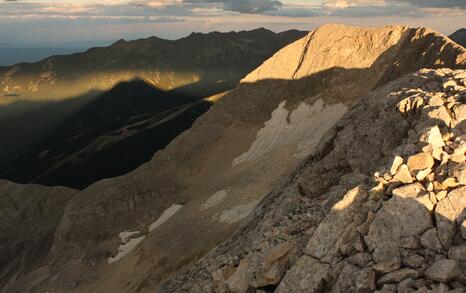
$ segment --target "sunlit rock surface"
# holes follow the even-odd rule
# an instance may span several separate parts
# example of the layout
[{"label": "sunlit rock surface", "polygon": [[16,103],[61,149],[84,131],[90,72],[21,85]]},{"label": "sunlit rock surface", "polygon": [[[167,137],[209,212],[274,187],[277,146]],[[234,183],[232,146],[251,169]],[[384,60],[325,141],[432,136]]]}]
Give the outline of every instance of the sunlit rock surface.
[{"label": "sunlit rock surface", "polygon": [[[432,31],[397,26],[378,29],[368,29],[331,25],[316,30],[303,39],[281,50],[233,90],[227,93],[187,131],[180,135],[147,163],[126,175],[97,182],[77,194],[69,201],[56,231],[51,249],[43,255],[53,272],[33,289],[39,291],[132,292],[136,291],[199,292],[225,288],[249,289],[267,283],[265,289],[300,290],[310,284],[318,291],[322,285],[335,284],[334,291],[355,286],[363,291],[381,287],[379,278],[400,269],[407,258],[384,258],[384,239],[375,242],[373,250],[368,250],[365,238],[382,208],[389,203],[402,186],[391,174],[389,165],[383,173],[381,167],[394,161],[396,155],[400,157],[405,172],[409,156],[429,152],[435,160],[430,172],[418,169],[411,179],[423,184],[436,170],[443,153],[452,150],[418,146],[420,131],[438,124],[446,148],[457,136],[447,127],[460,128],[460,103],[452,100],[458,88],[442,85],[451,78],[461,87],[460,79],[452,76],[462,71],[439,70],[434,72],[425,70],[392,83],[388,82],[425,67],[466,67],[466,51],[448,39]],[[120,231],[139,231],[147,237],[121,260],[108,265],[108,258],[115,256],[121,244]],[[404,238],[397,247],[417,249],[421,227],[403,230]],[[431,197],[415,198],[412,209],[421,216],[435,212]],[[448,193],[458,182],[449,175],[423,188],[428,192],[443,188]],[[149,234],[149,226],[174,204],[184,206]],[[324,239],[329,244],[308,255],[303,253],[314,248],[306,247],[310,239]],[[391,281],[416,274],[404,269],[382,279]],[[220,190],[226,190],[228,195],[215,198],[215,206],[205,209],[205,203]],[[442,93],[440,106],[427,106],[426,101],[434,94]],[[267,129],[273,126],[284,140],[276,144]],[[352,54],[367,63],[353,64],[347,58]],[[340,118],[313,116],[321,112],[336,114]],[[372,192],[376,170],[382,179]],[[317,236],[317,231],[329,231],[339,235]],[[248,160],[232,163],[251,150]],[[20,272],[13,283],[19,283],[27,271]],[[434,224],[422,222],[422,229],[432,229]],[[303,137],[296,135],[289,125],[295,125]],[[290,240],[289,249],[276,247]],[[426,261],[411,257],[410,263],[422,263]],[[326,130],[319,133],[320,127],[309,121],[316,121]],[[352,219],[347,228],[343,230],[345,219]],[[339,225],[328,225],[334,216]],[[293,266],[300,262],[307,272]],[[280,120],[271,116],[278,109]],[[306,125],[317,131],[308,134]],[[319,263],[314,269],[305,265]],[[412,200],[412,195],[399,200]],[[310,154],[304,158],[298,154]]]}]

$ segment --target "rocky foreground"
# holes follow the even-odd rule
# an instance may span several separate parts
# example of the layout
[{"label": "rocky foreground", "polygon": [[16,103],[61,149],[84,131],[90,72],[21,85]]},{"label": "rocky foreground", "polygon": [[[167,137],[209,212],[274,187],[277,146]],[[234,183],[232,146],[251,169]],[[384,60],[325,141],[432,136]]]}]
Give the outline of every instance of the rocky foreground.
[{"label": "rocky foreground", "polygon": [[433,70],[424,69],[381,87],[356,104],[323,139],[318,148],[319,152],[307,161],[281,190],[264,200],[256,211],[250,223],[189,270],[179,274],[165,284],[162,291],[171,292],[375,292],[465,292],[466,282],[466,71],[445,69]]},{"label": "rocky foreground", "polygon": [[[404,76],[425,68],[466,69],[466,50],[451,40],[429,29],[392,26],[381,28],[363,28],[340,25],[325,25],[279,51],[250,74],[233,90],[218,98],[212,108],[196,120],[192,127],[154,155],[150,162],[123,176],[100,181],[79,192],[73,191],[55,208],[51,217],[38,237],[47,241],[42,250],[34,250],[36,246],[27,227],[17,233],[16,222],[37,224],[35,219],[24,221],[21,213],[15,213],[16,202],[0,196],[0,232],[9,236],[0,249],[0,287],[6,291],[57,292],[154,292],[264,291],[295,292],[356,290],[356,280],[369,280],[368,290],[382,289],[384,283],[393,284],[399,280],[380,281],[386,274],[408,267],[405,258],[415,253],[420,256],[426,269],[433,264],[436,255],[405,248],[410,238],[421,247],[421,236],[442,222],[431,216],[437,208],[417,196],[396,195],[402,184],[419,183],[410,187],[421,193],[428,189],[438,195],[441,189],[457,182],[436,171],[443,159],[438,146],[431,151],[418,141],[425,128],[437,125],[446,145],[441,147],[449,156],[454,154],[454,141],[464,129],[464,78],[447,70]],[[420,162],[434,162],[425,168],[415,167],[409,157],[420,152],[428,152],[416,159]],[[34,194],[15,185],[10,192],[28,200]],[[438,254],[447,257],[450,247],[444,247],[445,238],[437,233],[443,250]],[[412,280],[424,279],[424,269],[415,268],[418,275],[409,275]],[[463,280],[457,277],[448,286],[458,286]],[[452,245],[459,246],[459,234],[455,234]],[[43,204],[31,205],[31,209],[42,210]],[[40,189],[46,199],[51,190]],[[13,211],[2,218],[2,209]],[[424,176],[433,180],[430,188]]]}]

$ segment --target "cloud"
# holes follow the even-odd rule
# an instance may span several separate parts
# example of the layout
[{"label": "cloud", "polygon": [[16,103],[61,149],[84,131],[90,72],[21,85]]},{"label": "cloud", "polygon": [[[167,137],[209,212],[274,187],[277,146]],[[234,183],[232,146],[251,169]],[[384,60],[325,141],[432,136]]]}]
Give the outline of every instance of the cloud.
[{"label": "cloud", "polygon": [[327,15],[332,16],[355,17],[393,16],[408,16],[413,17],[430,16],[454,16],[463,15],[466,8],[466,0],[325,0],[322,5],[322,8]]},{"label": "cloud", "polygon": [[[414,6],[420,7],[433,8],[455,8],[466,9],[466,1],[464,0],[399,0],[399,2],[404,2]],[[391,0],[391,2],[396,2],[392,0]]]},{"label": "cloud", "polygon": [[261,14],[266,12],[278,10],[283,7],[283,2],[276,0],[185,0],[182,2],[189,4],[201,4],[199,5],[208,4],[221,4],[225,11],[230,11],[242,13],[257,14]]}]

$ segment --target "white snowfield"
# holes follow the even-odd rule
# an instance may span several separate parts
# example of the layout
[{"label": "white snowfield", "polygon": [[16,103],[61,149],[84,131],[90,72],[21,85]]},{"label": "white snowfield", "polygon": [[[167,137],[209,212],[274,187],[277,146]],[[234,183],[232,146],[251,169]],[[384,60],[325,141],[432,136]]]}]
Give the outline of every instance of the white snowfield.
[{"label": "white snowfield", "polygon": [[220,190],[214,194],[206,201],[201,205],[201,208],[204,210],[211,208],[218,205],[219,204],[227,197],[228,193],[226,190]]},{"label": "white snowfield", "polygon": [[297,144],[297,151],[295,156],[302,158],[312,153],[322,137],[335,123],[340,118],[346,113],[347,107],[341,103],[332,105],[324,106],[323,99],[318,99],[312,106],[302,102],[292,113],[285,109],[286,100],[280,103],[277,109],[273,111],[271,119],[265,123],[263,128],[258,131],[256,139],[247,151],[233,160],[233,166],[246,162],[258,160],[267,154],[281,147],[293,144]]},{"label": "white snowfield", "polygon": [[138,244],[144,240],[145,236],[143,236],[136,238],[131,239],[131,237],[135,235],[140,233],[139,231],[129,232],[125,231],[120,233],[119,236],[121,240],[124,244],[119,246],[118,250],[118,254],[114,257],[110,257],[108,260],[108,263],[111,264],[119,261],[131,252]]},{"label": "white snowfield", "polygon": [[150,225],[149,230],[150,233],[152,231],[161,225],[166,221],[180,210],[183,206],[184,205],[180,205],[174,204],[167,209],[166,209],[158,219]]}]

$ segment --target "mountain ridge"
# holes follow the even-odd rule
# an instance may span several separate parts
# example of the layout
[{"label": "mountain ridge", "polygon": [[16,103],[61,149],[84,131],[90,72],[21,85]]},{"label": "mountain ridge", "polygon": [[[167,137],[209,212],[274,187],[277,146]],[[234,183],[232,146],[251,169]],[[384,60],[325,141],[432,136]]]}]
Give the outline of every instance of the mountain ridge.
[{"label": "mountain ridge", "polygon": [[[12,138],[4,142],[0,155],[1,177],[25,184],[31,182],[50,185],[64,185],[81,189],[98,180],[124,174],[146,161],[157,151],[192,123],[194,119],[210,107],[202,99],[231,89],[246,74],[284,45],[305,34],[296,30],[277,34],[270,31],[257,30],[252,32],[202,34],[174,41],[160,39],[155,37],[126,42],[120,41],[108,47],[96,48],[69,56],[54,56],[35,64],[21,64],[7,68],[0,75],[0,95],[9,95],[0,97],[0,123],[7,126],[0,129],[0,135]],[[110,159],[111,149],[89,148],[79,150],[83,158],[77,158],[71,151],[76,145],[63,146],[60,141],[66,142],[91,127],[90,123],[107,123],[121,115],[128,119],[129,113],[121,113],[108,102],[105,108],[108,114],[103,122],[95,110],[93,116],[85,113],[90,105],[99,104],[105,96],[117,95],[117,89],[123,81],[144,80],[146,88],[153,88],[150,98],[167,99],[173,109],[198,100],[198,105],[171,122],[173,132],[160,126],[155,135],[161,135],[161,143],[154,144],[152,148],[132,142],[125,145],[133,150],[134,158],[125,163]],[[151,100],[137,93],[142,88],[131,82],[133,88],[125,91],[128,99],[127,107],[131,108],[131,104],[146,103],[146,115],[162,112],[153,109]],[[102,129],[87,141],[80,141],[77,145],[92,145],[96,140],[105,141],[106,137],[111,138],[117,129]],[[90,162],[92,156],[109,157],[100,163],[104,165],[98,172]],[[69,165],[66,172],[46,170],[64,162]],[[79,116],[83,120],[70,127],[69,120]],[[62,148],[62,153],[52,157],[43,155]],[[144,136],[149,129],[140,129],[140,137]],[[72,183],[73,178],[83,178]],[[180,101],[179,96],[186,97]]]},{"label": "mountain ridge", "polygon": [[461,45],[464,47],[466,47],[466,29],[462,28],[464,29],[460,29],[451,35],[449,36],[452,40]]},{"label": "mountain ridge", "polygon": [[[354,182],[365,182],[365,178],[351,172],[368,173],[379,166],[375,158],[383,158],[398,146],[407,127],[397,116],[383,116],[385,109],[397,111],[408,106],[392,107],[377,98],[381,90],[377,88],[401,77],[403,86],[409,94],[409,86],[424,75],[402,77],[425,67],[466,68],[466,50],[443,36],[432,31],[398,26],[372,29],[329,24],[315,30],[303,38],[283,48],[250,74],[233,90],[224,95],[186,131],[153,156],[151,160],[125,175],[96,182],[73,196],[67,203],[59,223],[53,227],[53,244],[39,256],[45,261],[27,270],[12,266],[15,276],[7,275],[0,282],[12,287],[25,285],[30,278],[33,291],[142,292],[165,291],[209,292],[213,281],[211,273],[217,270],[224,259],[231,267],[214,276],[220,285],[225,284],[221,278],[235,276],[227,285],[237,286],[234,292],[248,292],[249,280],[244,281],[245,254],[241,245],[234,245],[220,262],[211,259],[215,248],[229,248],[232,239],[242,243],[257,240],[234,232],[264,226],[271,228],[248,235],[258,236],[263,234],[268,243],[263,243],[266,249],[275,247],[280,237],[304,232],[308,227],[299,214],[315,225],[325,218],[326,213],[342,197],[343,187]],[[308,279],[295,274],[306,262],[294,269],[282,286]],[[321,205],[313,205],[313,197],[329,191],[333,192]],[[251,219],[270,211],[272,216],[263,222],[249,224]],[[431,114],[444,119],[443,101]],[[373,130],[375,148],[371,148],[366,130]],[[278,199],[281,207],[275,210],[264,204]],[[426,91],[437,91],[438,80],[426,86]],[[296,179],[297,172],[305,167],[308,162],[314,165]],[[379,118],[382,122],[380,133],[371,128]],[[407,96],[406,103],[410,106],[418,103],[414,96]],[[396,120],[397,128],[385,122],[384,118]],[[273,228],[280,223],[286,224],[286,231]],[[288,189],[286,183],[297,179],[293,189]],[[39,270],[43,273],[37,278],[30,277]],[[258,285],[260,289],[271,290],[276,288]],[[262,256],[251,253],[258,260]],[[355,105],[359,111],[351,111]],[[330,233],[339,236],[344,233]]]}]

